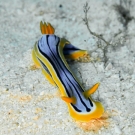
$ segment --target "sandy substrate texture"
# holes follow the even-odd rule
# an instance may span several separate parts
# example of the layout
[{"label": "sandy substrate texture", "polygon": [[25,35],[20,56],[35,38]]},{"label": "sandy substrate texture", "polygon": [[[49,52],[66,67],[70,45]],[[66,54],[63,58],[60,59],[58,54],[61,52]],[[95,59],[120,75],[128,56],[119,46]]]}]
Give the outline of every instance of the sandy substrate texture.
[{"label": "sandy substrate texture", "polygon": [[70,62],[71,69],[80,81],[86,90],[97,82],[101,82],[101,84],[97,92],[92,96],[96,100],[100,100],[106,108],[104,109],[116,114],[109,119],[110,125],[108,129],[102,128],[96,134],[107,135],[135,135],[135,54],[135,22],[134,18],[135,8],[135,1],[131,0],[131,4],[127,1],[123,2],[120,7],[120,1],[116,0],[90,0],[88,1],[90,8],[88,15],[89,22],[91,30],[101,35],[112,44],[107,47],[105,43],[90,34],[86,26],[82,20],[84,16],[83,7],[86,1],[74,0],[64,1],[66,0],[32,0],[26,1],[12,0],[0,0],[0,135],[49,135],[84,135],[95,134],[94,132],[86,131],[83,130],[77,126],[69,115],[66,104],[62,101],[58,95],[58,88],[53,86],[45,79],[40,70],[30,70],[30,66],[33,64],[31,58],[31,51],[35,42],[42,36],[39,27],[39,23],[41,20],[50,22],[56,29],[56,35],[66,38],[74,45],[80,48],[88,50],[89,53],[93,62],[84,63]]}]

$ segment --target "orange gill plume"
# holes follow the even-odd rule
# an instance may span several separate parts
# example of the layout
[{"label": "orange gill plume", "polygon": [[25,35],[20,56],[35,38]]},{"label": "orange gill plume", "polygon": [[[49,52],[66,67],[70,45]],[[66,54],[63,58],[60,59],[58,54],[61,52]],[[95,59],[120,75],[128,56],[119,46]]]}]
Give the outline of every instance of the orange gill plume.
[{"label": "orange gill plume", "polygon": [[40,25],[40,29],[42,34],[54,34],[55,30],[53,27],[50,23],[45,23],[44,21],[44,24],[41,20]]}]

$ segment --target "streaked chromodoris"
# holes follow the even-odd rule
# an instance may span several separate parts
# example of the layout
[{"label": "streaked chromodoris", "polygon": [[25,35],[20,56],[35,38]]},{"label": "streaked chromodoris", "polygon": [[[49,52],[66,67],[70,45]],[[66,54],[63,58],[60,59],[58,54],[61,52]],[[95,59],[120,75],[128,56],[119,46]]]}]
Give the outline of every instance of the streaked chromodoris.
[{"label": "streaked chromodoris", "polygon": [[95,84],[93,87],[88,90],[85,91],[81,85],[71,71],[66,61],[66,59],[79,59],[79,58],[87,56],[88,54],[86,50],[82,50],[74,46],[68,41],[66,39],[62,38],[59,37],[54,34],[55,30],[54,29],[50,23],[46,24],[41,22],[40,24],[40,28],[43,35],[39,41],[35,43],[32,53],[33,60],[35,64],[37,67],[41,67],[42,71],[42,72],[49,81],[51,84],[56,85],[59,89],[61,94],[61,98],[67,103],[69,111],[71,117],[77,121],[85,122],[89,122],[92,119],[96,119],[101,117],[104,112],[104,109],[101,103],[97,101],[95,101],[91,98],[91,94],[93,94],[97,89],[99,85],[99,83]]}]

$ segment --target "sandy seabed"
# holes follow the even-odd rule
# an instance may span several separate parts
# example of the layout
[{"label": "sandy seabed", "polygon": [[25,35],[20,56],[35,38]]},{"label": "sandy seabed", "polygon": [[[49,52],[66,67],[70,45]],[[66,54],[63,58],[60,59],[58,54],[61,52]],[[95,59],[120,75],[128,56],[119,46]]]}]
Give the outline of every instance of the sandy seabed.
[{"label": "sandy seabed", "polygon": [[[135,54],[135,22],[134,18],[135,8],[135,1],[131,0],[131,5],[129,0],[123,1],[120,5],[120,1],[116,0],[87,0],[90,7],[88,14],[88,19],[91,30],[101,35],[112,44],[105,48],[106,44],[89,33],[87,28],[82,19],[84,17],[83,6],[87,1],[71,0],[66,1],[62,0],[32,0],[26,1],[12,0],[0,0],[0,135],[71,135],[87,135],[91,134],[108,135],[135,135]],[[32,64],[31,51],[35,42],[42,36],[39,27],[40,20],[50,22],[55,27],[56,33],[59,37],[64,37],[70,41],[74,45],[80,48],[88,50],[91,57],[91,61],[86,63],[70,62],[69,64],[73,72],[80,81],[86,90],[97,82],[101,84],[97,92],[92,96],[96,100],[100,100],[104,106],[106,111],[112,112],[112,114],[108,120],[110,124],[107,129],[103,127],[97,132],[85,131],[78,127],[69,115],[66,104],[60,99],[58,92],[58,88],[53,86],[45,79],[40,70],[31,70],[30,68]]]}]

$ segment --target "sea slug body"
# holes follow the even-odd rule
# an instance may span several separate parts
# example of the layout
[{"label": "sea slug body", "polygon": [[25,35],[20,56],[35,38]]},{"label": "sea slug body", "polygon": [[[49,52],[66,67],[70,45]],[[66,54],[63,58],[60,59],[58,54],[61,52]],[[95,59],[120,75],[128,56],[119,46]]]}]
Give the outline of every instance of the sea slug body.
[{"label": "sea slug body", "polygon": [[67,40],[59,37],[54,34],[55,30],[54,29],[50,23],[46,24],[41,22],[40,24],[40,28],[43,35],[39,41],[35,43],[32,53],[33,60],[35,64],[37,67],[41,67],[42,72],[49,81],[51,84],[55,85],[59,88],[61,95],[61,97],[67,104],[71,117],[77,121],[87,122],[91,120],[92,119],[96,119],[101,117],[104,111],[104,109],[101,103],[97,101],[95,101],[91,98],[91,94],[93,94],[97,89],[99,85],[99,83],[95,84],[93,87],[88,90],[85,91],[79,82],[73,74],[70,69],[66,60],[67,59],[77,59],[81,57],[84,57],[88,54],[86,50],[82,50],[74,46]]}]

